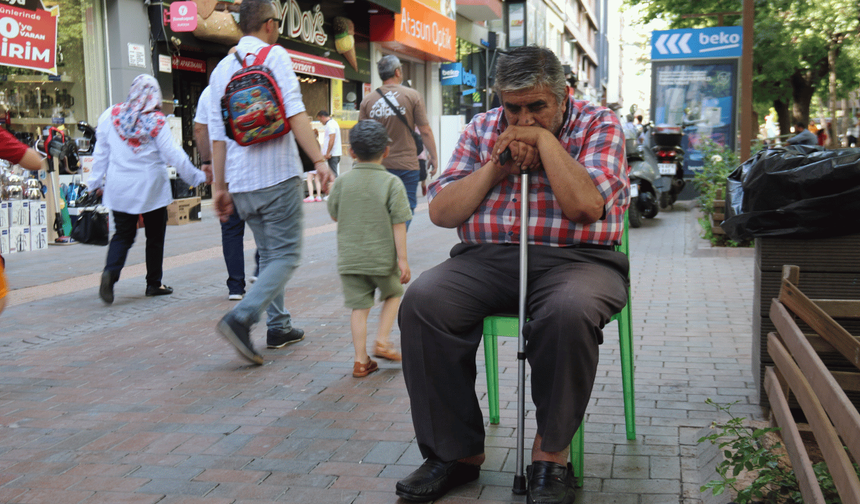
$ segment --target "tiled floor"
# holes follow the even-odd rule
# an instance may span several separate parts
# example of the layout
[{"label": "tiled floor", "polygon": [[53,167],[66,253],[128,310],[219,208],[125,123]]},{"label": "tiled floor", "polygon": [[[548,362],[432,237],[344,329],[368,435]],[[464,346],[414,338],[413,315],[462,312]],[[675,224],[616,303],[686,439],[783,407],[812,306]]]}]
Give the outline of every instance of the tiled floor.
[{"label": "tiled floor", "polygon": [[[413,434],[408,400],[398,364],[382,363],[382,370],[360,381],[351,377],[352,355],[348,310],[344,308],[335,263],[335,230],[322,203],[307,204],[304,262],[287,288],[287,302],[296,324],[307,332],[306,340],[279,351],[263,350],[267,365],[250,368],[214,332],[214,324],[229,308],[217,221],[207,212],[203,222],[169,228],[165,280],[177,290],[171,297],[144,298],[142,232],[116,289],[117,301],[108,308],[97,299],[97,283],[107,249],[81,245],[8,256],[11,306],[0,317],[0,503],[73,503],[397,503],[393,484],[421,462]],[[587,418],[585,484],[577,503],[628,504],[699,503],[696,435],[717,416],[706,397],[722,403],[739,400],[733,413],[761,418],[751,372],[752,250],[713,250],[697,236],[696,211],[683,204],[630,231],[636,371],[637,440],[625,440],[616,324],[607,327],[598,376]],[[522,503],[525,499],[509,492],[515,467],[516,384],[515,339],[500,339],[502,422],[487,428],[487,460],[479,480],[456,490],[439,502]],[[444,259],[457,234],[430,225],[425,205],[420,205],[409,233],[409,255],[413,276]],[[531,409],[527,409],[526,440],[535,434]],[[481,374],[477,387],[485,408],[486,384]],[[250,271],[254,246],[247,242],[246,258]],[[258,327],[253,336],[260,343],[266,327]],[[483,374],[483,352],[479,352],[479,370]]]}]

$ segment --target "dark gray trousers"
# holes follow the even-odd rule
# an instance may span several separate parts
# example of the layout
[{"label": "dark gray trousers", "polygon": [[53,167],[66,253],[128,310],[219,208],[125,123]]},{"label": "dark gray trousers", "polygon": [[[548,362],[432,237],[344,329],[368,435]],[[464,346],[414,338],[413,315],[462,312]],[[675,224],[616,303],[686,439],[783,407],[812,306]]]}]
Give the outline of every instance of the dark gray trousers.
[{"label": "dark gray trousers", "polygon": [[[484,453],[484,421],[475,390],[477,371],[475,359],[482,335],[482,321],[485,316],[500,313],[517,313],[519,278],[519,249],[517,245],[458,245],[451,250],[451,258],[422,274],[407,290],[403,298],[398,319],[401,332],[404,378],[410,398],[413,423],[423,457],[436,456],[445,462]],[[595,378],[603,327],[627,302],[629,264],[626,255],[609,250],[531,246],[529,250],[527,313],[531,319],[524,327],[527,343],[526,355],[530,365],[532,398],[536,407],[537,432],[542,436],[542,451],[557,452],[567,447],[583,419]]]}]

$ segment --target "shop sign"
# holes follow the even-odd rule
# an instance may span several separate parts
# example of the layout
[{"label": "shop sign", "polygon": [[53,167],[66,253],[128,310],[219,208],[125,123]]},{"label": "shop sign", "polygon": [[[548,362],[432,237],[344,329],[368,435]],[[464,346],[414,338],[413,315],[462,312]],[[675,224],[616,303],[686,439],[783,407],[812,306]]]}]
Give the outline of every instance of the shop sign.
[{"label": "shop sign", "polygon": [[280,0],[275,0],[276,6],[280,13],[280,17],[284,20],[280,28],[280,34],[290,38],[299,39],[305,42],[321,46],[324,46],[329,37],[323,29],[324,17],[319,4],[315,5],[312,10],[302,11],[298,4],[297,0],[290,0],[282,4]]},{"label": "shop sign", "polygon": [[175,32],[193,32],[197,27],[197,3],[190,1],[180,1],[171,3],[169,13],[170,29]]},{"label": "shop sign", "polygon": [[26,4],[22,7],[7,5],[0,6],[0,35],[2,39],[0,46],[0,65],[30,69],[56,75],[57,71],[56,63],[57,29],[59,14],[59,6],[55,6],[49,10],[45,10],[40,0],[36,2],[16,2]]},{"label": "shop sign", "polygon": [[441,85],[464,85],[473,87],[477,86],[477,77],[473,74],[463,69],[462,63],[457,62],[455,63],[443,63],[441,66]]},{"label": "shop sign", "polygon": [[292,62],[294,72],[317,76],[327,78],[345,80],[344,67],[346,66],[338,61],[322,57],[310,55],[287,49]]},{"label": "shop sign", "polygon": [[378,42],[392,41],[435,57],[442,60],[452,61],[456,59],[455,39],[456,35],[456,22],[434,10],[415,0],[402,0],[400,14],[395,14],[393,24],[388,17],[380,16],[374,16],[371,20],[371,40]]},{"label": "shop sign", "polygon": [[197,72],[202,73],[206,73],[207,69],[205,60],[196,59],[178,56],[172,56],[172,68],[177,70]]}]

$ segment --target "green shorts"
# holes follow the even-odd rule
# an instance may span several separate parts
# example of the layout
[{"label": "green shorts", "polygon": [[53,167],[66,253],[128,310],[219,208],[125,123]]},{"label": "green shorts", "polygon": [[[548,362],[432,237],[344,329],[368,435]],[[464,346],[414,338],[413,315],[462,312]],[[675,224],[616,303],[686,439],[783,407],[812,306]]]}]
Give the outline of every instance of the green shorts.
[{"label": "green shorts", "polygon": [[345,307],[352,309],[367,309],[372,307],[374,303],[374,291],[379,288],[379,300],[385,300],[392,297],[401,297],[403,294],[403,287],[400,281],[399,273],[385,276],[353,275],[343,274],[341,276],[343,287],[345,302]]}]

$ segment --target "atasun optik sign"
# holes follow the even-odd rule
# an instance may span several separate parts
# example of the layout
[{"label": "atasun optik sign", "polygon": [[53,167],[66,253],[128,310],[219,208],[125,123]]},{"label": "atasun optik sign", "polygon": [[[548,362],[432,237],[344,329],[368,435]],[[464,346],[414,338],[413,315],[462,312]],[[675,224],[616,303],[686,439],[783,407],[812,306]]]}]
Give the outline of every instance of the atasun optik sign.
[{"label": "atasun optik sign", "polygon": [[45,11],[41,1],[6,0],[10,5],[0,5],[0,65],[10,66],[35,70],[45,72],[53,75],[57,74],[56,60],[57,30],[59,15],[59,5]]}]

